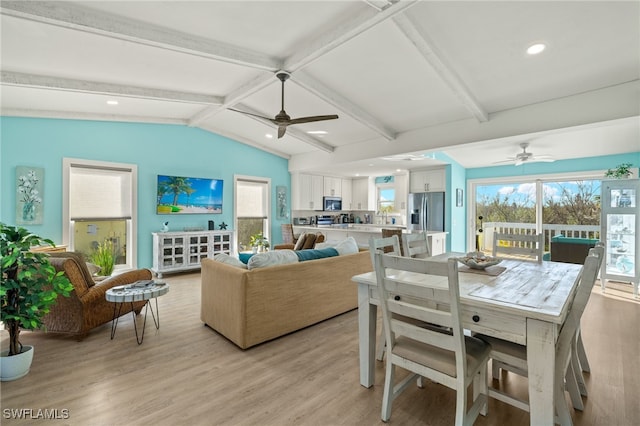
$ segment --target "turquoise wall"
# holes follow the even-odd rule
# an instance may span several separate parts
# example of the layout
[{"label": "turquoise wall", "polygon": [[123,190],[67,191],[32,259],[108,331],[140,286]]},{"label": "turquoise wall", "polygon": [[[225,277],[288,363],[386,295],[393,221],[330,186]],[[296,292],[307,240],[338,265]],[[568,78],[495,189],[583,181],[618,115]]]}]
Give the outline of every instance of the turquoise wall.
[{"label": "turquoise wall", "polygon": [[[62,157],[136,164],[138,168],[138,267],[152,266],[152,242],[151,233],[159,230],[162,222],[169,220],[171,230],[181,230],[185,227],[207,227],[207,220],[214,220],[217,228],[224,221],[231,230],[233,222],[233,174],[267,177],[271,179],[272,200],[275,200],[276,185],[285,185],[288,189],[288,200],[291,200],[288,160],[200,129],[178,125],[4,117],[0,117],[0,222],[15,224],[15,170],[16,166],[44,167],[44,220],[42,225],[30,225],[29,229],[58,243],[62,243]],[[200,214],[177,216],[157,215],[155,211],[156,201],[156,182],[158,174],[224,179],[223,214]],[[272,244],[281,242],[280,222],[276,220],[276,203],[272,201]]]},{"label": "turquoise wall", "polygon": [[[466,252],[466,234],[467,230],[466,223],[466,170],[457,162],[447,155],[441,152],[433,153],[434,159],[448,163],[445,169],[446,177],[445,210],[445,231],[449,233],[447,236],[447,251]],[[463,189],[463,207],[456,206],[456,189]]]},{"label": "turquoise wall", "polygon": [[559,173],[585,171],[604,170],[615,167],[622,163],[630,163],[637,169],[640,165],[640,151],[637,152],[595,157],[589,157],[574,159],[557,161],[549,163],[526,163],[520,166],[511,165],[466,169],[466,175],[467,179],[491,178]]}]

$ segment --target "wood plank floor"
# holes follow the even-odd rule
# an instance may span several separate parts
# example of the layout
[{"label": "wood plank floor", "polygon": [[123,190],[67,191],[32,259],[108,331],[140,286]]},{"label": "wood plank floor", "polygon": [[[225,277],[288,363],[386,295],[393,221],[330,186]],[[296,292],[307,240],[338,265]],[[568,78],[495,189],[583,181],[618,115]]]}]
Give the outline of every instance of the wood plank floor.
[{"label": "wood plank floor", "polygon": [[[171,292],[159,298],[161,326],[158,331],[148,323],[143,345],[136,345],[131,315],[120,321],[115,339],[111,342],[109,323],[95,330],[80,343],[70,337],[39,332],[22,332],[22,342],[36,347],[31,373],[21,380],[1,383],[2,425],[42,424],[41,420],[10,418],[9,409],[31,409],[68,410],[69,418],[55,424],[84,425],[379,425],[384,375],[382,362],[377,365],[375,386],[369,390],[359,386],[357,327],[357,310],[243,352],[202,323],[199,318],[200,273],[168,276]],[[631,287],[611,288],[602,296],[598,283],[582,321],[584,341],[590,358],[592,371],[586,378],[589,392],[584,412],[573,412],[573,421],[580,426],[640,426],[640,303],[630,297]],[[395,401],[390,423],[400,425],[452,425],[454,420],[455,393],[444,387],[430,383],[423,389],[409,388]],[[491,399],[488,416],[479,418],[475,425],[529,425],[529,414]],[[504,388],[526,398],[526,379],[506,373],[501,381]],[[3,349],[7,346],[7,331],[1,331]]]}]

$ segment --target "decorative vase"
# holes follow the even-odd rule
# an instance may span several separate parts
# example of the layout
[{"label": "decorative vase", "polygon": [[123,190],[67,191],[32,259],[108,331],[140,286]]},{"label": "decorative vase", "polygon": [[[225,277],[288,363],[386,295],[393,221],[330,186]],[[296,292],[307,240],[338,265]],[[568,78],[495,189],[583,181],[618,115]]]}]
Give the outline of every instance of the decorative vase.
[{"label": "decorative vase", "polygon": [[252,253],[255,254],[258,252],[258,248],[257,246],[253,246],[252,249]]},{"label": "decorative vase", "polygon": [[35,205],[32,201],[28,201],[24,203],[22,211],[22,217],[23,221],[33,221],[35,218]]},{"label": "decorative vase", "polygon": [[2,351],[0,354],[0,381],[10,381],[18,379],[26,375],[29,371],[33,358],[34,350],[33,346],[24,345],[21,353],[13,356],[7,356],[9,350]]}]

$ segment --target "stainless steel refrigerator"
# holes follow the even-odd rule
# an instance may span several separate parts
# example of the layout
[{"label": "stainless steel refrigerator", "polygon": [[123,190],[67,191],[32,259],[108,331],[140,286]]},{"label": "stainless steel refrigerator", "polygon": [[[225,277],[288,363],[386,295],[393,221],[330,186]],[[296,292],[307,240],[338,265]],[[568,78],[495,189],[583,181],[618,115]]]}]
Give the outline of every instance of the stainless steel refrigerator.
[{"label": "stainless steel refrigerator", "polygon": [[445,231],[445,192],[427,192],[425,193],[410,193],[408,199],[408,207],[407,230],[412,231]]}]

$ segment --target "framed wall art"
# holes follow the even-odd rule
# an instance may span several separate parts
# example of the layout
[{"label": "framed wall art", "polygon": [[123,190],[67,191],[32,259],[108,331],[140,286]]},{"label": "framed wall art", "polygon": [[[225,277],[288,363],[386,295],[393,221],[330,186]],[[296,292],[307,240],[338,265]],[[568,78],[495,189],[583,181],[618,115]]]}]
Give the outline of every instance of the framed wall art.
[{"label": "framed wall art", "polygon": [[287,186],[276,186],[276,199],[277,219],[282,220],[289,218],[289,212],[287,204]]},{"label": "framed wall art", "polygon": [[44,177],[44,169],[38,167],[16,166],[16,224],[21,225],[38,225],[43,223]]},{"label": "framed wall art", "polygon": [[457,188],[456,191],[456,207],[462,207],[463,205],[463,191],[461,188]]}]

